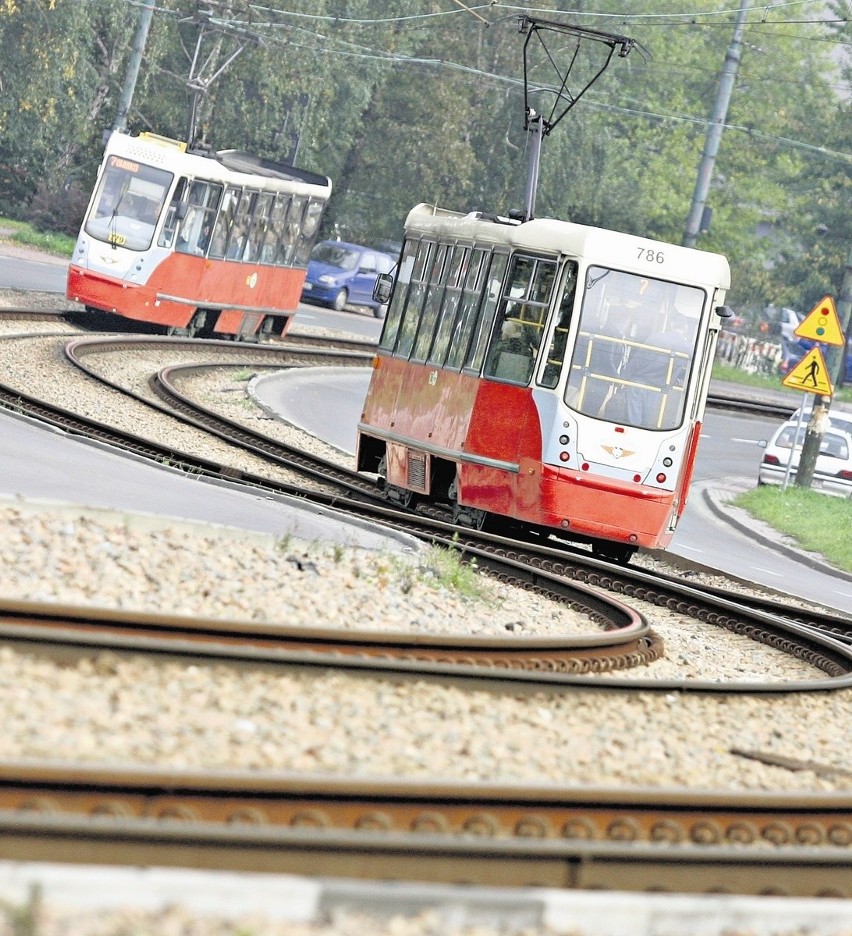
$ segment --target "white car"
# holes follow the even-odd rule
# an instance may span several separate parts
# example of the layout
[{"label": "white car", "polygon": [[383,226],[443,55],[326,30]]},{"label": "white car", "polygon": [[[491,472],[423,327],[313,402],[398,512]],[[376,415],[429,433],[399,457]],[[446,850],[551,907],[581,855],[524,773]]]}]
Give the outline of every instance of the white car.
[{"label": "white car", "polygon": [[780,309],[779,320],[779,325],[781,336],[789,342],[796,342],[795,330],[799,327],[804,318],[802,314],[790,308],[785,307]]},{"label": "white car", "polygon": [[[852,434],[832,427],[824,433],[814,469],[811,489],[836,496],[852,497]],[[765,449],[758,473],[758,485],[782,484],[787,473],[787,465],[793,458],[789,473],[789,483],[794,484],[807,427],[804,423],[797,432],[797,422],[785,422],[773,435],[769,441],[759,443]]]},{"label": "white car", "polygon": [[[830,429],[840,430],[852,434],[852,412],[839,411],[830,411],[828,416]],[[799,407],[790,417],[787,421],[789,423],[798,423],[802,411]],[[811,416],[811,409],[806,406],[804,413],[801,417],[804,425],[806,426]]]}]

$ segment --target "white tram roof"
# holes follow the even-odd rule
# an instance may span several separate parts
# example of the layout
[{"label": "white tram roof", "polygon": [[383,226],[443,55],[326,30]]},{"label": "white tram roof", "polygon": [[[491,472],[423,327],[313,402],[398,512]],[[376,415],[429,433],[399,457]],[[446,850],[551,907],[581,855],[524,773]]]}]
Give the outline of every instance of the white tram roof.
[{"label": "white tram roof", "polygon": [[233,150],[214,152],[208,155],[186,151],[185,143],[154,134],[140,134],[137,138],[120,132],[112,132],[104,156],[115,155],[145,163],[174,173],[212,181],[255,188],[328,198],[331,193],[331,181],[328,177],[286,164],[271,161],[251,154]]},{"label": "white tram roof", "polygon": [[[629,272],[651,275],[661,279],[676,279],[728,289],[730,285],[730,270],[728,261],[723,255],[681,246],[625,233],[553,219],[543,218],[523,222],[476,212],[465,214],[422,203],[410,210],[406,220],[406,231],[430,235],[443,240],[462,241],[489,247],[501,245],[575,257]],[[648,250],[654,254],[653,270],[649,271],[649,263],[640,259],[640,252],[647,256]],[[663,256],[663,262],[657,263],[657,255]]]}]

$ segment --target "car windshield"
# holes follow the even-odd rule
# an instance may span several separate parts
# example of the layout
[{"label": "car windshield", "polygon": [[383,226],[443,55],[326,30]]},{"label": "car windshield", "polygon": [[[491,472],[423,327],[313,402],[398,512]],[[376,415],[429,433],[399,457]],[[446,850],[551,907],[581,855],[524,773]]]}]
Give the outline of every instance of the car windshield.
[{"label": "car windshield", "polygon": [[358,252],[336,243],[320,243],[313,251],[311,259],[345,270],[352,270],[357,268],[359,257]]}]

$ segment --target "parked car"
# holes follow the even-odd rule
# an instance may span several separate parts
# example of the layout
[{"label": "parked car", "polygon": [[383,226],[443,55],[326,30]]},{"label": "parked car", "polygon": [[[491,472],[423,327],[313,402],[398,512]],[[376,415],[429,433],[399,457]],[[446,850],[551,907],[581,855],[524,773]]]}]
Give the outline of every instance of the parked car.
[{"label": "parked car", "polygon": [[312,252],[302,293],[302,300],[331,307],[338,311],[350,306],[363,306],[371,309],[375,317],[382,317],[386,308],[373,299],[373,291],[377,275],[391,271],[396,261],[395,257],[369,247],[336,240],[328,240],[317,243]]},{"label": "parked car", "polygon": [[[816,460],[811,488],[823,493],[844,497],[852,497],[852,434],[832,427],[824,433]],[[796,422],[786,422],[778,428],[769,441],[759,443],[766,448],[758,472],[758,485],[781,485],[787,473],[787,465],[791,463],[789,477],[791,482],[795,479],[807,428],[805,424],[797,428]]]},{"label": "parked car", "polygon": [[804,319],[804,315],[791,308],[785,307],[778,307],[770,304],[760,311],[757,318],[757,332],[768,337],[778,340],[783,339],[789,342],[796,341],[795,331]]}]

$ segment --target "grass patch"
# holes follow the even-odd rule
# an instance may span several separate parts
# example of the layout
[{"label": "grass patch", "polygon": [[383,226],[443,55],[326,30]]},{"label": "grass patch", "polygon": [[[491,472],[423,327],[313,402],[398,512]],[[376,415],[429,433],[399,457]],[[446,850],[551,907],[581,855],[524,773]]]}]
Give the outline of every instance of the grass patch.
[{"label": "grass patch", "polygon": [[66,258],[71,257],[75,243],[75,239],[64,234],[40,231],[27,223],[6,218],[0,217],[0,239],[41,250],[45,252]]},{"label": "grass patch", "polygon": [[420,563],[420,571],[434,580],[437,585],[466,597],[477,598],[483,595],[482,580],[478,572],[475,559],[466,560],[459,550],[436,546],[431,546]]},{"label": "grass patch", "polygon": [[732,503],[757,518],[764,521],[780,532],[794,539],[804,550],[821,554],[831,565],[852,573],[852,500],[835,497],[792,486],[783,491],[777,486],[763,486],[751,489],[737,496]]}]

